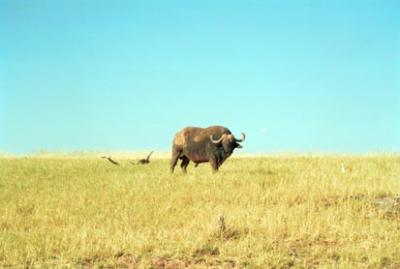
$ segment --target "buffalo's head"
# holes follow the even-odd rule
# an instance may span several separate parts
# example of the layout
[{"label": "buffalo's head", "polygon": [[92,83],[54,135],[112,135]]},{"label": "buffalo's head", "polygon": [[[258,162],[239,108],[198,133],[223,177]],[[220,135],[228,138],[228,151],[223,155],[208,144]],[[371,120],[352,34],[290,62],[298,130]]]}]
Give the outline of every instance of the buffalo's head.
[{"label": "buffalo's head", "polygon": [[244,141],[245,139],[245,134],[243,133],[241,133],[241,139],[239,139],[235,138],[233,134],[223,134],[219,139],[215,140],[211,134],[210,138],[211,142],[215,145],[219,147],[222,147],[227,156],[231,155],[234,149],[237,148],[242,148],[242,144],[241,146],[239,143]]}]

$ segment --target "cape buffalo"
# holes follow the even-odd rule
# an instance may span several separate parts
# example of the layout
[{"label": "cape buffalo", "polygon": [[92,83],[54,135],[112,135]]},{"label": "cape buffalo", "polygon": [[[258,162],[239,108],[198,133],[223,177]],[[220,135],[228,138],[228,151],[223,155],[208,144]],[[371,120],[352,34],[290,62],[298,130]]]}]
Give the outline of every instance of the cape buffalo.
[{"label": "cape buffalo", "polygon": [[243,132],[241,139],[236,139],[228,128],[221,126],[213,126],[206,128],[190,127],[186,127],[176,134],[173,141],[171,165],[170,167],[172,174],[179,158],[182,160],[181,167],[185,174],[190,161],[192,161],[196,164],[206,162],[210,162],[211,165],[214,172],[216,172],[222,164],[233,152],[235,148],[243,148],[239,143],[245,141],[245,135]]}]

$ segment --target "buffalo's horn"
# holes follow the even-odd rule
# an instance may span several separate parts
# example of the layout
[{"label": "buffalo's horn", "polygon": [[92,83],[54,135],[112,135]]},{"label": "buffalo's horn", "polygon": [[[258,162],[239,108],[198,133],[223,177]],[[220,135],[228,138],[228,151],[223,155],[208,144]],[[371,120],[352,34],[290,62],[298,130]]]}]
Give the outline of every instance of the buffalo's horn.
[{"label": "buffalo's horn", "polygon": [[244,141],[246,137],[244,133],[242,131],[241,135],[241,139],[234,139],[238,142],[243,142]]},{"label": "buffalo's horn", "polygon": [[210,140],[213,142],[211,143],[218,144],[224,139],[225,135],[224,133],[218,140],[214,140],[212,135],[210,135]]}]

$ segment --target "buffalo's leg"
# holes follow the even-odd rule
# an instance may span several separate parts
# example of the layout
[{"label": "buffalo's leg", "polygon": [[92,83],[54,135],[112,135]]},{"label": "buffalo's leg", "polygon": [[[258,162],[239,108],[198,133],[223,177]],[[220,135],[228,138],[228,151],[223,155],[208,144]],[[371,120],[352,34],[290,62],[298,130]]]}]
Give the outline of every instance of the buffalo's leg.
[{"label": "buffalo's leg", "polygon": [[170,164],[170,170],[172,174],[174,171],[174,169],[177,163],[180,156],[181,152],[173,149],[172,154],[172,156]]},{"label": "buffalo's leg", "polygon": [[219,167],[218,162],[216,158],[210,158],[210,159],[209,161],[212,167],[212,169],[214,173],[218,171]]},{"label": "buffalo's leg", "polygon": [[186,171],[188,165],[189,165],[190,160],[186,157],[184,157],[186,156],[182,157],[181,167],[183,172],[186,174],[187,173],[187,169]]}]

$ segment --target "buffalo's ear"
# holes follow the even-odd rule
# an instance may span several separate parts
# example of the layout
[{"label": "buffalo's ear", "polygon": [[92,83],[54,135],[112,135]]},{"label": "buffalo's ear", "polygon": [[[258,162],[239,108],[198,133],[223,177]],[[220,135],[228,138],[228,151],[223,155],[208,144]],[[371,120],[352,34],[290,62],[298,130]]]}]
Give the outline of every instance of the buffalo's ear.
[{"label": "buffalo's ear", "polygon": [[243,148],[243,146],[239,144],[237,144],[236,148]]}]

